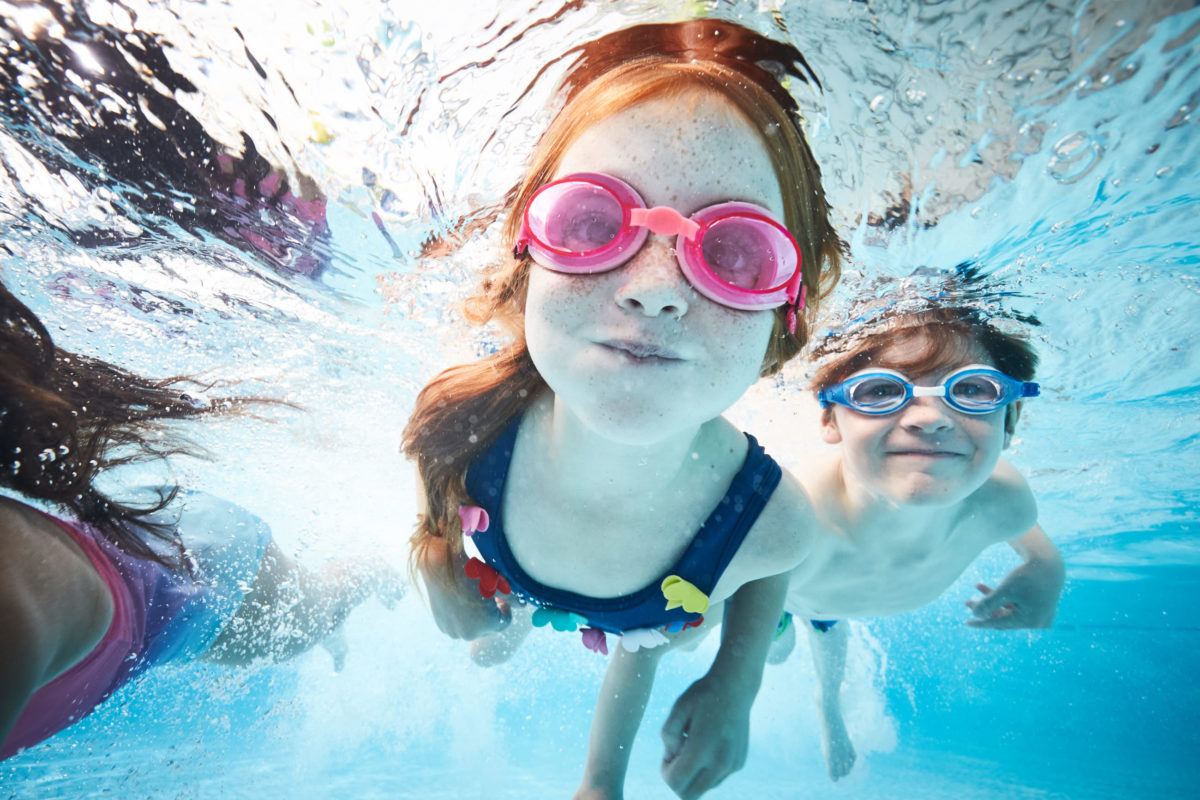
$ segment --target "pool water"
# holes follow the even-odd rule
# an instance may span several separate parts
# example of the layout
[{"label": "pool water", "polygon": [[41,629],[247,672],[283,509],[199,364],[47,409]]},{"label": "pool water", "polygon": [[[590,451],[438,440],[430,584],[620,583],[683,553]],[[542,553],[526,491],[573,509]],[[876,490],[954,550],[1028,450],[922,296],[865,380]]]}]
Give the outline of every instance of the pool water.
[{"label": "pool water", "polygon": [[[209,373],[305,407],[259,420],[227,420],[190,431],[218,460],[176,462],[156,470],[249,506],[303,559],[370,554],[403,566],[415,491],[397,442],[418,388],[442,367],[489,347],[488,336],[466,331],[453,307],[494,242],[484,234],[448,260],[419,254],[427,235],[452,231],[499,198],[520,172],[552,74],[510,111],[537,66],[572,43],[635,22],[711,13],[792,38],[819,74],[825,91],[795,85],[853,262],[828,314],[834,328],[880,274],[921,282],[966,260],[979,264],[984,308],[1035,318],[1043,397],[1027,405],[1010,455],[1037,494],[1043,527],[1064,553],[1069,579],[1053,630],[981,633],[962,624],[975,581],[993,582],[1017,562],[1008,549],[992,548],[934,605],[900,617],[854,621],[844,707],[860,763],[836,786],[826,777],[815,724],[813,671],[803,644],[784,664],[769,666],[754,712],[748,765],[706,798],[1107,798],[1199,796],[1200,629],[1190,611],[1200,594],[1197,518],[1200,422],[1200,141],[1194,109],[1200,100],[1200,10],[1187,3],[856,2],[538,3],[496,9],[459,0],[434,5],[204,2],[81,6],[97,25],[161,34],[172,69],[196,87],[178,100],[215,140],[237,151],[243,131],[269,160],[309,176],[329,200],[319,267],[256,245],[246,230],[269,230],[297,246],[310,231],[263,217],[237,234],[189,223],[186,196],[119,180],[120,168],[74,151],[78,120],[55,123],[33,89],[0,112],[0,277],[48,321],[58,343],[154,375]],[[339,674],[321,648],[286,664],[234,671],[200,663],[147,673],[70,730],[0,765],[0,798],[566,798],[578,779],[604,660],[568,638],[537,630],[509,664],[487,670],[471,666],[463,644],[439,636],[416,590],[392,610],[370,601],[346,623],[347,663]],[[817,443],[800,366],[760,384],[730,413],[785,465],[801,469]],[[708,667],[716,642],[666,659],[632,757],[627,798],[671,797],[658,775],[658,728],[676,697]],[[0,0],[6,40],[38,22],[37,7]]]}]

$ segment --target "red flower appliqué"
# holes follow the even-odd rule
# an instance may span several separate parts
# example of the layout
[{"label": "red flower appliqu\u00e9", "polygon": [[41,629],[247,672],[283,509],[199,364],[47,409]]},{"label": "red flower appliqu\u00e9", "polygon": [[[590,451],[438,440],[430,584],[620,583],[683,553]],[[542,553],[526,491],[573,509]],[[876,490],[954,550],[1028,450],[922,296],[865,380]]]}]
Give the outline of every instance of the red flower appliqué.
[{"label": "red flower appliqu\u00e9", "polygon": [[508,594],[512,591],[509,583],[498,571],[478,558],[473,557],[464,565],[464,571],[467,577],[480,581],[478,585],[481,596],[488,599],[493,598],[496,593]]}]

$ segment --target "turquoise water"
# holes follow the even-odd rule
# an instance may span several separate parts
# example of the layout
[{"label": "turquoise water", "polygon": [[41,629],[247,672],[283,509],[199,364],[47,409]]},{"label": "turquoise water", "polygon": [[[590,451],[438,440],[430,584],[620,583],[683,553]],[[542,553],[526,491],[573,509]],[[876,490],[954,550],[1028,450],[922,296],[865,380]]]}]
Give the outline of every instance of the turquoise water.
[{"label": "turquoise water", "polygon": [[[488,344],[448,311],[492,243],[482,237],[450,261],[415,254],[428,232],[450,230],[473,209],[496,201],[518,174],[552,77],[533,88],[530,103],[507,113],[535,67],[568,44],[632,22],[670,18],[696,7],[792,38],[820,74],[824,94],[797,88],[841,229],[855,260],[830,313],[834,325],[854,297],[873,293],[872,278],[977,261],[989,285],[988,308],[1036,317],[1044,397],[1027,407],[1011,457],[1034,485],[1044,526],[1067,558],[1068,581],[1056,628],[1036,633],[980,633],[961,624],[974,581],[995,579],[1016,563],[1011,553],[990,550],[935,605],[902,617],[855,622],[844,706],[861,761],[843,786],[825,777],[812,711],[813,674],[803,650],[769,672],[754,712],[750,762],[711,798],[1102,798],[1199,796],[1198,627],[1191,613],[1200,585],[1197,513],[1200,280],[1200,143],[1193,111],[1200,98],[1200,12],[1189,4],[829,3],[539,4],[497,12],[466,4],[356,6],[290,2],[267,11],[242,3],[87,5],[94,22],[164,35],[172,68],[196,86],[179,100],[217,141],[237,146],[243,130],[270,160],[312,177],[330,201],[326,267],[312,277],[227,235],[188,227],[146,197],[169,196],[163,187],[130,187],[70,149],[71,130],[5,116],[0,152],[0,276],[49,321],[60,343],[155,375],[206,372],[305,406],[267,421],[224,421],[194,433],[220,460],[170,464],[170,474],[247,505],[268,520],[283,543],[312,561],[335,553],[376,554],[402,565],[414,489],[396,444],[416,390],[439,368]],[[339,674],[321,649],[288,664],[235,672],[201,664],[155,671],[123,690],[87,720],[0,767],[0,798],[158,797],[548,798],[569,796],[577,780],[603,661],[571,641],[538,630],[510,664],[487,671],[469,665],[463,645],[439,637],[415,591],[393,611],[370,602],[347,623],[348,663]],[[816,444],[796,371],[755,388],[733,412],[785,465],[800,466]],[[633,756],[627,797],[669,797],[658,775],[658,727],[676,696],[708,666],[715,642],[667,660]],[[863,224],[893,206],[893,229]],[[31,89],[22,100],[36,110],[43,100]]]}]

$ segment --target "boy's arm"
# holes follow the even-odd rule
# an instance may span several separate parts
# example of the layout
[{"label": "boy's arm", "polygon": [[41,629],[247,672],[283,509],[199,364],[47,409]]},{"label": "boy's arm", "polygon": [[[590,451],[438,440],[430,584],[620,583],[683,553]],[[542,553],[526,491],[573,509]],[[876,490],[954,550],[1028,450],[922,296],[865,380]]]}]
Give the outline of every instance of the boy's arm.
[{"label": "boy's arm", "polygon": [[994,588],[982,583],[976,584],[983,597],[965,602],[975,617],[966,622],[971,627],[1010,629],[1033,628],[1049,628],[1054,620],[1065,577],[1065,569],[1060,553],[1037,524],[1021,537],[1008,541],[1014,550],[1024,559],[1024,563],[1013,570]]},{"label": "boy's arm", "polygon": [[761,683],[767,653],[781,615],[788,585],[789,573],[784,573],[749,582],[740,588],[726,601],[720,648],[708,673],[690,686],[676,702],[663,728],[664,754],[662,769],[664,780],[680,798],[697,798],[744,766],[748,748],[750,710]]}]

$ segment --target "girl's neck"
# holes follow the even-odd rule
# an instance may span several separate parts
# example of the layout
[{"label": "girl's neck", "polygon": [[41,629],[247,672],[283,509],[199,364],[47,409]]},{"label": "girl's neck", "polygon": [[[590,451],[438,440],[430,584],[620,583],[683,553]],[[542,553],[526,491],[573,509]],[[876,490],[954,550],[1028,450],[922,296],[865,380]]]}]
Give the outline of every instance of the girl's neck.
[{"label": "girl's neck", "polygon": [[577,498],[591,505],[617,500],[627,503],[640,495],[654,496],[678,481],[687,468],[704,456],[693,456],[702,449],[708,423],[687,430],[673,431],[664,437],[651,441],[630,443],[607,436],[591,427],[552,393],[547,392],[533,403],[526,415],[526,424],[533,425],[531,430],[523,431],[537,447],[539,463],[536,468],[543,480],[554,486],[558,496],[568,500]]}]

